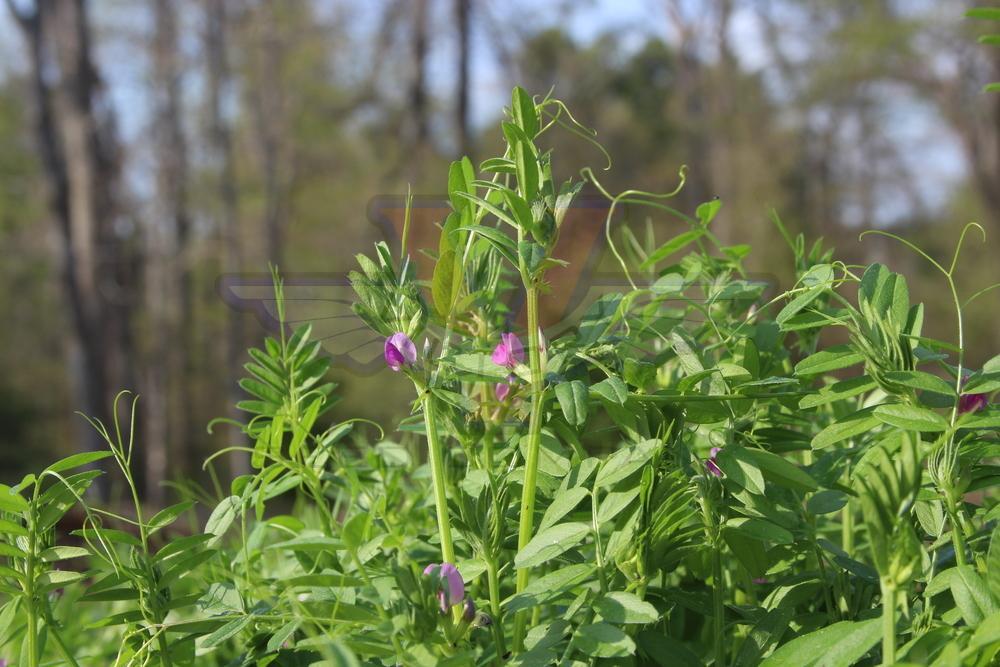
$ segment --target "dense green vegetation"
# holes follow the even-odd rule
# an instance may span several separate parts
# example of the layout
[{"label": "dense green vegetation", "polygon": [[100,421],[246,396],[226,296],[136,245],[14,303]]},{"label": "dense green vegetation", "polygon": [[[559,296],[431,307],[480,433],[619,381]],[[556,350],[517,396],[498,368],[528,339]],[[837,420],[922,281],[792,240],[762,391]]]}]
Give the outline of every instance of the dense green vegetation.
[{"label": "dense green vegetation", "polygon": [[[502,125],[504,152],[475,165],[465,157],[447,170],[448,214],[434,248],[410,248],[408,228],[398,249],[381,242],[351,275],[356,313],[384,342],[383,384],[404,376],[413,384],[411,415],[390,427],[358,417],[331,424],[331,410],[342,391],[327,379],[329,364],[309,325],[289,325],[282,278],[274,276],[280,334],[251,351],[240,406],[253,471],[207,492],[186,481],[175,486],[183,502],[145,514],[131,467],[140,446],[130,395],[120,396],[118,423],[93,423],[108,450],[75,455],[0,491],[0,654],[18,665],[662,665],[991,665],[1000,653],[1000,516],[995,495],[1000,414],[991,399],[1000,389],[1000,357],[969,367],[963,317],[991,292],[958,290],[963,246],[979,240],[983,229],[972,223],[953,239],[951,252],[938,258],[887,232],[869,232],[901,244],[930,266],[950,298],[952,339],[925,336],[923,304],[904,276],[881,264],[848,265],[821,243],[790,235],[775,218],[796,278],[792,288],[778,295],[745,274],[746,246],[723,243],[714,231],[726,208],[714,198],[688,214],[673,208],[675,193],[608,192],[589,168],[580,176],[611,200],[607,238],[613,238],[614,206],[627,204],[684,221],[687,230],[669,238],[628,236],[612,249],[631,288],[603,295],[568,333],[552,337],[538,324],[549,273],[565,263],[552,254],[583,180],[557,178],[560,153],[539,147],[554,132],[597,145],[561,101],[516,89]],[[135,509],[118,513],[86,500],[100,461],[108,462]],[[411,259],[418,250],[432,254],[435,268],[427,285],[417,281]],[[524,295],[525,325],[510,308]],[[76,513],[80,524],[67,535],[60,527]]]}]

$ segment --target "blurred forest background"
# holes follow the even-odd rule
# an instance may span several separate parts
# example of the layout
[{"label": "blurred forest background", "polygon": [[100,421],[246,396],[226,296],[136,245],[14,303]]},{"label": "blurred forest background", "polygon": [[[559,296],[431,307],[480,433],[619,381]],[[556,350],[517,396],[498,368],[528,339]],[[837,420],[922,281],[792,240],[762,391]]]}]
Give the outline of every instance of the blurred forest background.
[{"label": "blurred forest background", "polygon": [[[612,191],[632,186],[662,191],[674,188],[680,164],[689,164],[688,185],[677,201],[685,212],[715,195],[725,202],[715,229],[727,242],[752,244],[751,266],[788,281],[791,257],[768,218],[772,208],[811,241],[822,235],[848,261],[885,261],[911,276],[911,295],[928,303],[929,335],[953,339],[948,294],[927,267],[892,244],[857,237],[863,228],[891,228],[939,255],[949,253],[963,224],[976,219],[987,229],[989,244],[970,243],[959,279],[967,292],[997,281],[1000,244],[1000,95],[982,93],[984,83],[1000,80],[1000,51],[975,43],[990,27],[962,17],[969,4],[958,0],[591,0],[536,2],[519,0],[7,0],[0,7],[0,352],[0,475],[6,483],[57,455],[97,444],[75,409],[107,420],[111,398],[122,387],[141,393],[138,434],[148,499],[162,501],[164,479],[199,474],[203,457],[237,438],[229,428],[205,431],[211,418],[231,415],[247,344],[259,345],[266,329],[254,315],[224,303],[220,276],[263,276],[272,261],[288,275],[341,275],[382,236],[367,214],[375,195],[441,194],[449,161],[464,153],[481,160],[501,147],[496,122],[515,82],[540,95],[553,86],[581,122],[596,129],[615,161],[611,172],[597,172]],[[360,415],[389,424],[409,407],[406,383],[386,371],[370,377],[339,367],[330,373],[342,385],[335,418]],[[966,333],[973,365],[995,355],[1000,341],[999,290],[977,302]],[[571,136],[553,138],[564,177],[587,165],[603,166],[601,154]]]}]

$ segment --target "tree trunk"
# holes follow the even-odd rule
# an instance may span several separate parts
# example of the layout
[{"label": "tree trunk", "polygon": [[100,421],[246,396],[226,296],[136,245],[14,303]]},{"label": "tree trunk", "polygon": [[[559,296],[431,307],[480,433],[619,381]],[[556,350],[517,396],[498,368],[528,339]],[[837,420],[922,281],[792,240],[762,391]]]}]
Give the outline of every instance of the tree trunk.
[{"label": "tree trunk", "polygon": [[412,148],[419,148],[425,144],[428,134],[428,114],[425,70],[428,47],[428,32],[427,0],[413,0],[412,9],[413,13],[412,34],[412,63],[413,69],[409,93],[410,110],[408,110],[413,120],[413,127],[411,139]]},{"label": "tree trunk", "polygon": [[470,151],[469,102],[470,57],[471,0],[455,0],[455,18],[457,26],[458,46],[457,88],[456,101],[456,124],[458,129],[459,151],[460,155],[468,155]]},{"label": "tree trunk", "polygon": [[154,0],[155,32],[152,45],[154,117],[154,132],[157,161],[157,203],[146,233],[146,305],[150,331],[150,340],[146,364],[144,399],[146,494],[150,502],[161,506],[165,500],[163,483],[171,466],[171,452],[176,453],[178,462],[190,459],[176,448],[186,441],[186,418],[189,410],[179,407],[185,378],[186,360],[191,338],[187,335],[190,313],[190,281],[184,260],[184,250],[189,228],[187,177],[188,163],[186,138],[181,123],[182,106],[182,66],[178,42],[177,17],[173,0]]},{"label": "tree trunk", "polygon": [[[222,112],[222,98],[228,93],[232,83],[226,48],[227,12],[227,0],[206,0],[204,44],[208,71],[208,141],[218,170],[219,230],[222,243],[222,264],[227,275],[238,274],[242,269],[243,260],[238,221],[238,201],[231,129]],[[237,381],[242,372],[241,365],[245,347],[241,314],[231,306],[226,312],[225,354],[227,367],[226,381],[229,417],[238,421],[243,418],[235,406],[241,397]],[[230,457],[230,472],[234,477],[250,472],[249,458],[245,452],[234,452]],[[230,444],[245,444],[243,436],[236,427],[229,431]]]},{"label": "tree trunk", "polygon": [[267,1],[258,7],[254,29],[260,33],[255,48],[257,63],[251,95],[262,167],[265,204],[264,221],[265,256],[270,263],[280,267],[284,260],[287,177],[288,164],[285,140],[287,132],[286,104],[282,76],[286,48],[279,24],[280,3]]},{"label": "tree trunk", "polygon": [[[111,387],[122,386],[131,366],[128,354],[131,342],[129,317],[131,310],[127,284],[121,282],[134,268],[128,242],[115,235],[112,228],[117,212],[116,191],[119,175],[115,130],[110,106],[103,98],[103,86],[91,57],[91,38],[85,0],[57,0],[28,4],[8,0],[8,6],[22,31],[28,47],[37,123],[37,138],[48,187],[50,213],[58,227],[62,262],[62,281],[72,323],[67,343],[71,381],[79,408],[92,417],[110,422]],[[99,436],[87,427],[80,441],[86,449],[95,450],[105,447]]]}]

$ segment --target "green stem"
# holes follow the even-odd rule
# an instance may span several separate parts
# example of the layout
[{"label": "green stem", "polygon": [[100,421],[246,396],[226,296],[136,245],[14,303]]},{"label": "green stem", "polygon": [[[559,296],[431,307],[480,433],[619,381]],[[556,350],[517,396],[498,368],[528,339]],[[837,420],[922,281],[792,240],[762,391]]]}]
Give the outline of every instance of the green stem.
[{"label": "green stem", "polygon": [[[28,662],[28,667],[38,667],[39,661],[37,642],[37,635],[38,633],[33,584],[26,584],[26,588],[25,592],[28,599],[27,638]],[[33,576],[32,572],[34,568],[33,557],[29,556],[27,563],[28,577],[30,580]]]},{"label": "green stem", "polygon": [[40,663],[40,657],[38,647],[38,611],[35,590],[35,576],[37,541],[36,509],[39,494],[40,482],[35,482],[30,508],[28,548],[25,566],[25,579],[23,587],[27,603],[27,635],[28,667],[37,667]]},{"label": "green stem", "polygon": [[432,396],[428,392],[424,398],[424,417],[435,498],[436,510],[443,562],[455,564],[455,556],[451,533],[450,521],[448,513],[443,453],[442,446],[439,440],[436,419],[436,410]]},{"label": "green stem", "polygon": [[506,651],[502,623],[502,613],[500,603],[500,590],[498,570],[495,560],[491,559],[487,564],[488,583],[490,602],[490,607],[492,618],[492,626],[497,654],[496,664],[502,665]]},{"label": "green stem", "polygon": [[[518,551],[522,550],[532,538],[536,485],[542,422],[543,380],[541,362],[538,317],[538,289],[533,281],[526,285],[529,363],[531,374],[531,410],[529,422],[528,445],[520,510],[518,542]],[[515,652],[522,651],[527,619],[526,610],[516,612],[514,629],[513,646]],[[527,567],[517,570],[516,585],[516,592],[522,592],[530,580],[530,571]]]},{"label": "green stem", "polygon": [[714,665],[718,667],[724,667],[725,661],[723,636],[724,624],[724,590],[722,576],[722,562],[720,549],[717,545],[713,550],[712,559],[713,583],[713,643]]},{"label": "green stem", "polygon": [[895,588],[888,580],[881,579],[882,601],[883,636],[882,641],[882,665],[895,665],[896,639],[896,634],[895,630],[896,620],[895,616],[896,598]]},{"label": "green stem", "polygon": [[842,549],[849,555],[853,557],[854,545],[854,518],[850,499],[845,504],[842,510]]},{"label": "green stem", "polygon": [[956,503],[952,489],[948,487],[945,491],[946,506],[951,526],[951,535],[955,553],[956,563],[961,566],[967,565],[965,540],[962,527],[960,523]]},{"label": "green stem", "polygon": [[724,644],[724,585],[722,577],[722,544],[717,516],[713,509],[708,490],[703,487],[701,505],[707,540],[711,548],[711,558],[713,585],[713,653],[715,667],[722,667],[725,661]]}]

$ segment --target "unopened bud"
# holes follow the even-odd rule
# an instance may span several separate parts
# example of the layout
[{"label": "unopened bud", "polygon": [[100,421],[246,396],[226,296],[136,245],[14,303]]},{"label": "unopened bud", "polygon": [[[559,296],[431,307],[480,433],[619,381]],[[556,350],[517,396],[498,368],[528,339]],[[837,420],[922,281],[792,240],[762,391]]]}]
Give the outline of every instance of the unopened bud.
[{"label": "unopened bud", "polygon": [[474,602],[471,598],[466,598],[463,609],[463,619],[467,622],[472,622],[476,617],[476,610]]}]

